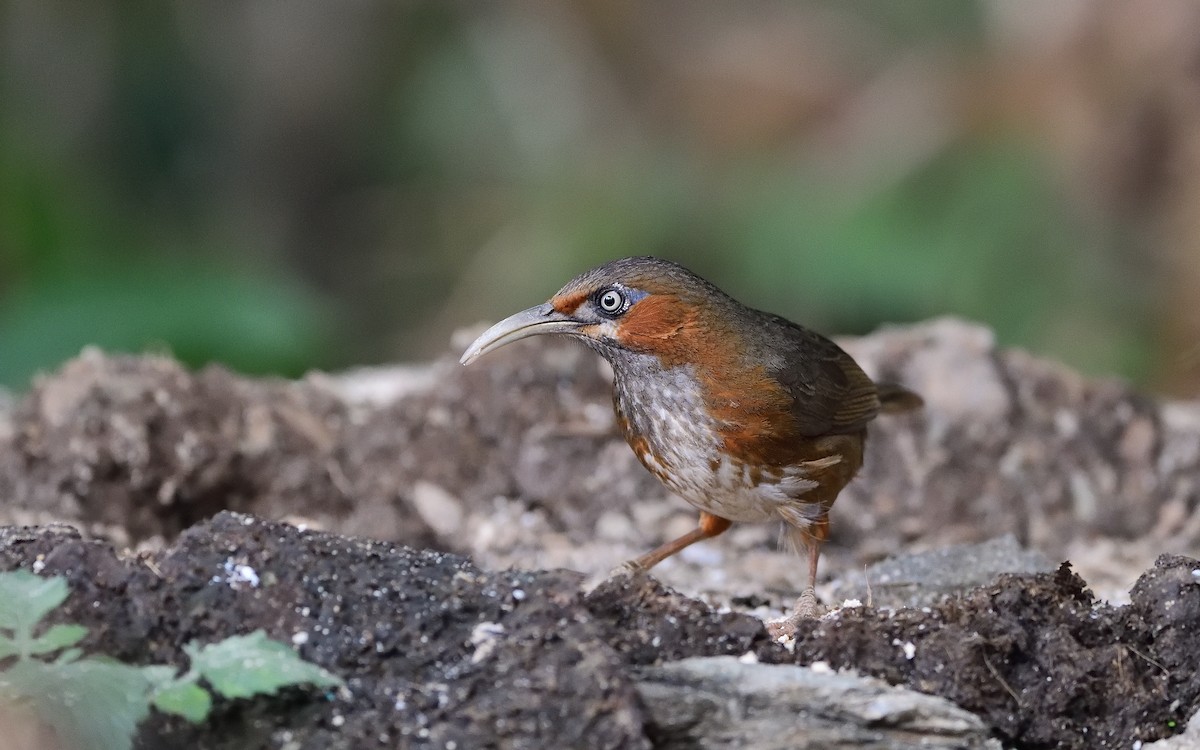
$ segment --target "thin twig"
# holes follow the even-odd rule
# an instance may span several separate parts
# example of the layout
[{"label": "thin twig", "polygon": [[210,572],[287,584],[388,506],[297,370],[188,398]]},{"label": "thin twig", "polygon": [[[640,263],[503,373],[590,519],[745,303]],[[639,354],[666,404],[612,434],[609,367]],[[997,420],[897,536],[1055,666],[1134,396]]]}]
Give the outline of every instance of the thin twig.
[{"label": "thin twig", "polygon": [[1018,707],[1021,707],[1021,701],[1018,695],[999,673],[989,660],[986,654],[981,654],[985,664],[990,672],[1009,694],[1016,703]]},{"label": "thin twig", "polygon": [[147,557],[140,560],[141,563],[146,567],[158,578],[163,578],[163,574],[161,570],[157,565],[153,559]]},{"label": "thin twig", "polygon": [[1130,645],[1126,643],[1124,646],[1133,653],[1149,663],[1163,671],[1163,673],[1169,676],[1171,672],[1164,665]]}]

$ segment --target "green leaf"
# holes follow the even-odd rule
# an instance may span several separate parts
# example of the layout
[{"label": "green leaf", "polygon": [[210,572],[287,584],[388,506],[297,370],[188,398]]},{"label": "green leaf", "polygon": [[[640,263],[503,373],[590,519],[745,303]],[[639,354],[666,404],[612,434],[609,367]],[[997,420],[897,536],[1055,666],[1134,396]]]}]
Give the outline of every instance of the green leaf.
[{"label": "green leaf", "polygon": [[16,640],[27,638],[40,620],[64,602],[69,594],[67,583],[63,577],[43,578],[22,569],[0,574],[0,628],[12,631]]},{"label": "green leaf", "polygon": [[153,688],[159,689],[175,681],[179,672],[178,668],[172,665],[150,665],[141,667],[141,671]]},{"label": "green leaf", "polygon": [[87,635],[88,629],[84,626],[73,624],[59,624],[51,627],[43,634],[34,639],[27,650],[30,655],[45,654],[75,645]]},{"label": "green leaf", "polygon": [[82,650],[78,648],[71,648],[64,651],[55,659],[55,663],[61,664],[76,661],[82,656]]},{"label": "green leaf", "polygon": [[17,654],[21,652],[21,648],[17,642],[9,638],[0,635],[0,659],[4,659]]},{"label": "green leaf", "polygon": [[193,723],[201,723],[206,719],[211,708],[212,698],[208,692],[194,683],[188,682],[181,682],[161,688],[153,695],[152,700],[153,704],[158,710],[183,717]]},{"label": "green leaf", "polygon": [[269,639],[261,629],[247,636],[235,636],[220,642],[199,647],[194,643],[184,647],[192,661],[194,670],[202,674],[218,693],[228,698],[243,698],[261,694],[273,694],[282,687],[307,683],[319,686],[334,686],[342,684],[340,678],[315,665],[304,661],[287,645]]},{"label": "green leaf", "polygon": [[150,713],[147,695],[149,684],[140,669],[114,662],[90,658],[63,664],[42,662],[38,660],[20,660],[2,674],[9,689],[31,704],[41,720],[55,729],[64,747],[94,750],[130,750],[137,725]]}]

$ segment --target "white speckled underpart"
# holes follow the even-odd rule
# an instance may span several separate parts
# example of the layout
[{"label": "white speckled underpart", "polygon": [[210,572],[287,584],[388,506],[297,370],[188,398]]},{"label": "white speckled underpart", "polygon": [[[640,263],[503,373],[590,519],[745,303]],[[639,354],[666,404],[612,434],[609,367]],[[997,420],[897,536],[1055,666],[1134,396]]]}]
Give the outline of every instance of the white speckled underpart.
[{"label": "white speckled underpart", "polygon": [[[806,477],[803,467],[790,467],[782,472],[762,469],[757,485],[751,482],[752,467],[730,459],[719,449],[721,438],[716,424],[705,407],[700,389],[689,365],[666,369],[651,355],[622,352],[611,360],[616,370],[614,404],[619,416],[627,420],[633,435],[643,437],[653,453],[638,456],[672,490],[697,508],[733,521],[754,522],[782,520],[801,527],[821,515],[819,505],[802,502],[800,497],[818,485]],[[835,456],[820,462],[825,465],[839,459]]]}]

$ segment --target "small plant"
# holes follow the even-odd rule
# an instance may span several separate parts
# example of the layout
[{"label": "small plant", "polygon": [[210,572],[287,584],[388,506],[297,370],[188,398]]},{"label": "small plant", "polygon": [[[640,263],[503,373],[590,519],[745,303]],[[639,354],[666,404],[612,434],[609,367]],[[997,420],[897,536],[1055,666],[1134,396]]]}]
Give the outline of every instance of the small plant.
[{"label": "small plant", "polygon": [[282,687],[305,684],[327,687],[342,684],[340,679],[318,666],[302,661],[289,646],[269,639],[261,630],[208,645],[189,644],[183,647],[191,662],[190,669],[182,675],[171,665],[132,666],[101,656],[84,656],[76,646],[87,634],[86,627],[58,623],[39,632],[42,619],[64,602],[70,592],[63,577],[43,578],[24,571],[0,573],[0,666],[0,707],[31,708],[40,720],[54,729],[63,745],[74,750],[129,750],[138,725],[149,715],[151,707],[199,723],[207,718],[212,702],[210,690],[229,699],[274,693]]}]

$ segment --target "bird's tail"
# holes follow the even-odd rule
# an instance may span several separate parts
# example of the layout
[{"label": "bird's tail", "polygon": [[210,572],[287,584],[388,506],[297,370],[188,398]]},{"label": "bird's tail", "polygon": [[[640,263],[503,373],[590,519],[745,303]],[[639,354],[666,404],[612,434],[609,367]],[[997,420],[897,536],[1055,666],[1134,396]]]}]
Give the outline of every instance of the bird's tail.
[{"label": "bird's tail", "polygon": [[882,413],[900,413],[910,411],[922,407],[925,403],[920,395],[900,385],[893,383],[876,383]]}]

